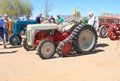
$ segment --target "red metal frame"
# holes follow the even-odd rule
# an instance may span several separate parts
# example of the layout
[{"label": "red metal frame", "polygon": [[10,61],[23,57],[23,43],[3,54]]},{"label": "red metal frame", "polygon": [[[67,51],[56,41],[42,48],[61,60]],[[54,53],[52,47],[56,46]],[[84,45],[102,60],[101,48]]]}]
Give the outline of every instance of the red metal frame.
[{"label": "red metal frame", "polygon": [[120,34],[119,34],[115,31],[120,31],[120,24],[113,24],[109,27],[108,31],[108,35],[111,40],[118,40],[120,35]]},{"label": "red metal frame", "polygon": [[53,43],[54,41],[56,45],[57,43],[57,46],[60,42],[61,41],[68,37],[70,34],[70,32],[62,32],[62,33],[57,30],[49,30],[47,31],[41,31],[36,34],[34,42],[34,46],[38,46],[41,41],[45,39],[48,39],[53,41]]},{"label": "red metal frame", "polygon": [[104,26],[108,28],[108,35],[111,40],[118,40],[120,38],[117,36],[120,36],[116,31],[120,31],[120,24],[116,24],[119,22],[119,19],[107,18],[103,19],[105,18],[101,19],[99,19],[100,26],[98,27]]}]

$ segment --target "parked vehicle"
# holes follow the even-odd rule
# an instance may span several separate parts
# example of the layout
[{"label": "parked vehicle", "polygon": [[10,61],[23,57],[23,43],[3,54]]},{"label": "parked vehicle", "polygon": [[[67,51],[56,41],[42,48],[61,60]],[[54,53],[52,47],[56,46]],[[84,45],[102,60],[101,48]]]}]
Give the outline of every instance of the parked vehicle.
[{"label": "parked vehicle", "polygon": [[119,40],[120,38],[120,24],[112,24],[108,29],[108,35],[111,40]]},{"label": "parked vehicle", "polygon": [[119,19],[117,18],[115,18],[111,17],[113,18],[109,17],[105,18],[107,17],[100,19],[99,18],[100,23],[99,30],[99,35],[101,38],[105,38],[108,37],[108,28],[112,26],[114,24],[118,24],[119,23]]},{"label": "parked vehicle", "polygon": [[28,51],[34,50],[36,47],[38,55],[43,59],[48,59],[53,57],[56,52],[57,52],[59,56],[64,57],[62,56],[67,56],[71,55],[75,53],[80,54],[86,54],[90,53],[95,49],[97,42],[97,34],[94,28],[91,26],[87,24],[82,24],[78,23],[74,25],[73,25],[69,23],[64,23],[60,25],[54,24],[41,24],[27,25],[26,38],[24,41],[24,48]]},{"label": "parked vehicle", "polygon": [[29,24],[36,24],[38,22],[34,20],[17,20],[19,21],[14,21],[13,24],[13,29],[12,27],[13,31],[12,29],[12,34],[9,40],[10,44],[13,45],[21,45],[22,39],[21,34],[25,34],[26,30],[26,26]]}]

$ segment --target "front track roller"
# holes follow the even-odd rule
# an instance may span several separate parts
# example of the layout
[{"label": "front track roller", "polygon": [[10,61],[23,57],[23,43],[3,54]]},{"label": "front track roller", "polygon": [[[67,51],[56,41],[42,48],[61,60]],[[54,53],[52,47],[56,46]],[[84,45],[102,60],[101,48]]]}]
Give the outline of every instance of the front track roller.
[{"label": "front track roller", "polygon": [[72,50],[72,46],[70,42],[64,43],[66,42],[62,41],[61,44],[59,44],[57,48],[58,48],[57,51],[60,57],[65,57],[69,56],[70,53],[71,55]]}]

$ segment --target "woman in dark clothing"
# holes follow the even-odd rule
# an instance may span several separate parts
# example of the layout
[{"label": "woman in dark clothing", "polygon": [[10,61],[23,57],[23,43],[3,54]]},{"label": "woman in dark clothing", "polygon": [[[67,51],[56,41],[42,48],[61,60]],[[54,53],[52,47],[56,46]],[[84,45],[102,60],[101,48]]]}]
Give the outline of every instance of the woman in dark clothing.
[{"label": "woman in dark clothing", "polygon": [[48,23],[56,23],[55,20],[56,19],[52,16],[48,19]]}]

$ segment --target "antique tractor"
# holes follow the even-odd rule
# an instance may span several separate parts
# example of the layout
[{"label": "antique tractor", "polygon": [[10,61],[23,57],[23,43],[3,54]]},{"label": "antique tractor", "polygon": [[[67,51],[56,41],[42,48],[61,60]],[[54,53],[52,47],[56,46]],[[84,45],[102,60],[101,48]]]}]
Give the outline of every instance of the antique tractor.
[{"label": "antique tractor", "polygon": [[119,20],[114,18],[108,18],[110,17],[103,19],[99,19],[99,25],[100,23],[99,28],[99,35],[101,38],[105,38],[108,37],[108,28],[112,26],[111,25],[115,23],[119,23]]},{"label": "antique tractor", "polygon": [[108,29],[112,23],[115,23],[111,20],[107,19],[100,19],[102,20],[98,20],[100,21],[99,30],[99,36],[102,38],[106,38],[108,35]]},{"label": "antique tractor", "polygon": [[120,24],[112,24],[108,29],[108,35],[111,40],[119,40],[120,36]]},{"label": "antique tractor", "polygon": [[87,54],[92,52],[96,46],[97,42],[97,34],[95,30],[91,25],[78,23],[74,25],[72,25],[69,23],[64,23],[60,25],[54,24],[40,24],[28,25],[27,28],[26,34],[26,38],[23,43],[24,44],[24,48],[28,51],[34,50],[36,47],[39,56],[43,59],[48,59],[53,57],[56,52],[57,52],[58,55],[62,57],[65,56],[67,56],[75,54]]},{"label": "antique tractor", "polygon": [[34,20],[17,20],[19,21],[14,21],[13,23],[13,27],[12,34],[9,40],[10,44],[13,45],[21,45],[22,39],[21,34],[25,34],[26,28],[27,25],[30,24],[36,24],[38,22]]},{"label": "antique tractor", "polygon": [[119,37],[119,33],[116,32],[120,31],[120,28],[119,19],[111,19],[107,18],[109,19],[102,19],[100,20],[100,24],[99,33],[100,37],[105,38],[108,36],[111,40],[117,40]]}]

